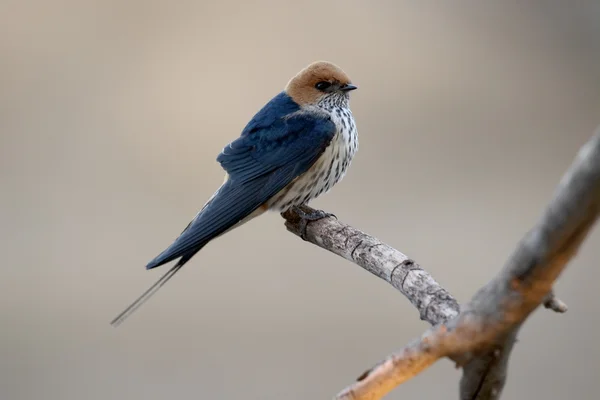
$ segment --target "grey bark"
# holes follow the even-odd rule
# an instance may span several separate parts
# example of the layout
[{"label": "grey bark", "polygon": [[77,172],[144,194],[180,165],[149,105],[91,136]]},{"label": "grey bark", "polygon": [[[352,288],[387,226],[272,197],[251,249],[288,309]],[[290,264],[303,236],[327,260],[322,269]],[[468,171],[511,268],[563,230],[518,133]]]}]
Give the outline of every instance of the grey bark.
[{"label": "grey bark", "polygon": [[[307,229],[307,240],[329,251],[355,263],[373,274],[389,283],[407,297],[419,312],[421,319],[426,321],[433,325],[450,319],[458,315],[459,306],[456,300],[434,280],[432,276],[406,255],[375,238],[334,218],[329,218],[310,223]],[[283,215],[287,219],[286,227],[292,232],[300,236],[302,227],[299,215],[290,211]],[[301,207],[307,212],[311,212],[310,207]]]}]

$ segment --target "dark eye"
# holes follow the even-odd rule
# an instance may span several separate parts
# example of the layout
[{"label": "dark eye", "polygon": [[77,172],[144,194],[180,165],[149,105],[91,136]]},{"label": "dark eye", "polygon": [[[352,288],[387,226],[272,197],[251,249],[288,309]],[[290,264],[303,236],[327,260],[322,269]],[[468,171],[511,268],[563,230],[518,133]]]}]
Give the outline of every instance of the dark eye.
[{"label": "dark eye", "polygon": [[326,81],[319,81],[315,86],[315,88],[321,91],[325,91],[327,89],[331,86],[331,83]]}]

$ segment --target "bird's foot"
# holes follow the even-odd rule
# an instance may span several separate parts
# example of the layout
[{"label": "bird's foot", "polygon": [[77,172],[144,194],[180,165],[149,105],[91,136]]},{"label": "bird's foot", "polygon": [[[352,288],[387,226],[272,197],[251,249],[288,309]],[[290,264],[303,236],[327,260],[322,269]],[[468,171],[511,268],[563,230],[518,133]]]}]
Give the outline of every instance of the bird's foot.
[{"label": "bird's foot", "polygon": [[292,207],[292,209],[301,219],[300,224],[300,236],[303,240],[307,241],[306,234],[306,230],[309,223],[315,221],[325,218],[332,217],[337,218],[334,214],[325,212],[321,210],[314,210],[311,212],[307,212],[297,206]]}]

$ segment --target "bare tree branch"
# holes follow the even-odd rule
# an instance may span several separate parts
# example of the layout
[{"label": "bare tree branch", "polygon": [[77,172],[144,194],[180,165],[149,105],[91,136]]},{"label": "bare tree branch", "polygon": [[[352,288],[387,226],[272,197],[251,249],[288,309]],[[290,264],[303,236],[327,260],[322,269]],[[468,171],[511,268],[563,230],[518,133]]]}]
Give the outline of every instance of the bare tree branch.
[{"label": "bare tree branch", "polygon": [[339,393],[336,398],[341,400],[372,399],[379,399],[398,385],[413,377],[431,365],[440,358],[445,356],[443,342],[445,327],[441,325],[426,332],[419,340],[415,340],[397,353],[393,354],[376,366],[362,374],[358,379],[361,384],[352,386]]},{"label": "bare tree branch", "polygon": [[[424,270],[415,262],[399,251],[389,246],[377,239],[333,218],[325,218],[311,223],[307,226],[306,239],[314,244],[357,264],[368,271],[389,283],[405,295],[418,310],[422,319],[433,325],[450,319],[458,315],[459,307],[457,301]],[[286,218],[286,228],[300,237],[302,225],[300,216],[292,211],[288,211],[282,215]],[[308,213],[315,211],[309,207],[303,206],[303,210]]]},{"label": "bare tree branch", "polygon": [[506,338],[503,343],[493,347],[484,354],[472,359],[463,368],[463,377],[461,378],[459,390],[461,400],[476,400],[498,399],[506,381],[507,375],[509,357],[515,343],[520,326],[517,326]]},{"label": "bare tree branch", "polygon": [[[552,284],[575,254],[596,220],[600,209],[600,128],[580,151],[573,164],[561,180],[553,198],[538,223],[520,242],[500,273],[477,293],[460,311],[456,300],[426,272],[402,253],[359,231],[332,218],[323,219],[309,224],[304,235],[307,240],[355,263],[390,283],[404,294],[418,309],[422,318],[435,326],[409,345],[362,375],[357,382],[339,394],[338,399],[379,399],[395,387],[419,373],[441,357],[449,357],[465,370],[460,385],[460,399],[494,399],[499,397],[505,382],[509,356],[521,325],[534,309],[543,303],[548,308],[561,312],[566,311],[566,305],[552,295]],[[300,219],[294,212],[288,212],[283,215],[287,220],[286,225],[290,231],[300,235]]]}]

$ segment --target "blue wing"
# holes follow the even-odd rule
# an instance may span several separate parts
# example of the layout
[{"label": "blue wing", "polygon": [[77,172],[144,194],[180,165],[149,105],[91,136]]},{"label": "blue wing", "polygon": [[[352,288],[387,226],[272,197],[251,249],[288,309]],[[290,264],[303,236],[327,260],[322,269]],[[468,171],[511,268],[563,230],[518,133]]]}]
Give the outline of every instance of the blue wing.
[{"label": "blue wing", "polygon": [[111,322],[113,326],[119,325],[168,281],[203,247],[210,241],[228,230],[256,210],[296,178],[308,170],[315,162],[327,147],[335,134],[335,124],[325,115],[303,111],[286,93],[280,93],[264,106],[245,127],[240,137],[223,149],[217,160],[229,176],[227,180],[174,242],[146,266],[149,270],[179,258],[178,262],[153,285]]},{"label": "blue wing", "polygon": [[114,327],[119,325],[169,280],[203,247],[210,241],[228,230],[264,204],[287,185],[310,168],[330,143],[335,134],[335,125],[327,116],[303,111],[284,93],[280,93],[262,108],[247,125],[239,138],[226,147],[217,159],[229,176],[227,180],[174,242],[146,266],[149,270],[178,258],[178,262],[154,284],[111,322]]},{"label": "blue wing", "polygon": [[281,93],[268,103],[250,122],[243,131],[241,136],[223,149],[217,160],[229,175],[228,179],[210,201],[174,242],[174,243],[148,264],[147,269],[154,268],[178,258],[186,262],[198,251],[211,240],[228,230],[265,203],[297,177],[307,171],[325,150],[335,134],[335,125],[327,115],[300,111],[299,107],[285,93]]}]

